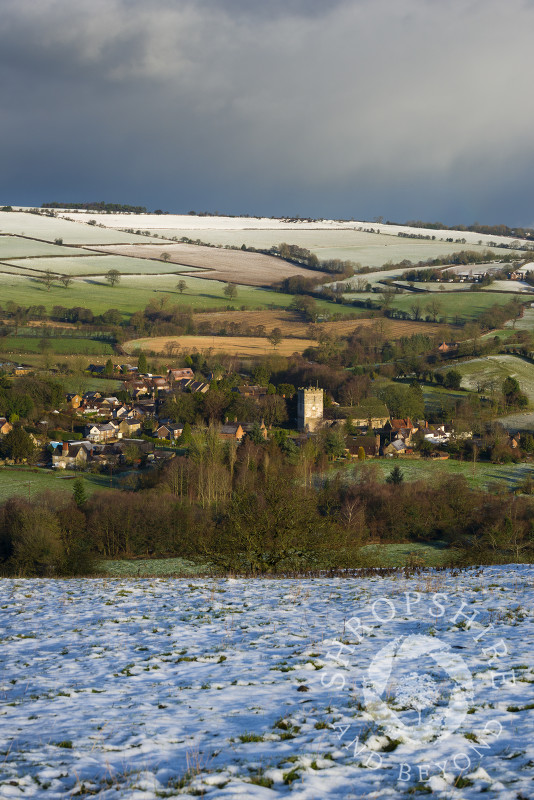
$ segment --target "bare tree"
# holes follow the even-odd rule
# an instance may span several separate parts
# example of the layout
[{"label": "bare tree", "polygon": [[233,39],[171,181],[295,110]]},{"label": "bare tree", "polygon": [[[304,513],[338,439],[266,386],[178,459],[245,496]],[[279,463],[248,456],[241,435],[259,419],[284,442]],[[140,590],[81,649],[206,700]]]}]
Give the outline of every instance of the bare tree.
[{"label": "bare tree", "polygon": [[50,269],[45,270],[41,279],[45,286],[47,291],[49,291],[53,283],[54,279],[54,275]]},{"label": "bare tree", "polygon": [[120,282],[121,275],[119,271],[115,269],[112,269],[107,272],[105,276],[105,280],[113,287]]},{"label": "bare tree", "polygon": [[231,283],[227,283],[225,286],[223,291],[225,296],[230,300],[234,300],[237,296],[237,287]]},{"label": "bare tree", "polygon": [[279,327],[275,327],[267,337],[269,341],[273,347],[273,349],[276,349],[282,340],[282,332]]}]

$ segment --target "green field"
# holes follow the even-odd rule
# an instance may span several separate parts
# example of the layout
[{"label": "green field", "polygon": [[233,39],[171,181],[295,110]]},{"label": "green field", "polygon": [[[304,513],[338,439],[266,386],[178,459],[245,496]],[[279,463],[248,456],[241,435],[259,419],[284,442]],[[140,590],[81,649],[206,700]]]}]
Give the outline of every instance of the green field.
[{"label": "green field", "polygon": [[524,311],[523,316],[515,322],[515,327],[512,322],[506,323],[510,327],[514,326],[516,330],[523,330],[534,331],[534,308],[527,306]]},{"label": "green field", "polygon": [[437,385],[431,385],[423,384],[421,387],[423,393],[426,413],[431,416],[444,408],[448,409],[453,404],[459,400],[464,400],[469,396],[467,392],[449,390]]},{"label": "green field", "polygon": [[[34,499],[39,493],[49,490],[59,490],[67,494],[71,494],[73,490],[73,479],[81,474],[66,470],[55,472],[47,469],[5,466],[0,468],[0,503],[13,496],[17,496]],[[111,489],[109,476],[84,473],[83,477],[86,494],[90,496],[95,490],[107,490]],[[118,486],[120,478],[113,477],[112,482],[113,489]]]},{"label": "green field", "polygon": [[431,293],[457,292],[464,291],[470,291],[473,285],[472,283],[422,282],[418,282],[396,281],[396,283],[401,285],[408,290],[411,287],[418,288],[426,292]]},{"label": "green field", "polygon": [[137,559],[105,560],[98,563],[98,571],[114,577],[171,577],[195,575],[204,573],[209,570],[207,565],[199,565],[181,558],[163,558],[161,559]]},{"label": "green field", "polygon": [[435,484],[440,480],[452,475],[463,475],[471,487],[486,490],[493,485],[504,491],[512,491],[520,488],[528,475],[534,476],[534,466],[528,463],[510,464],[502,465],[479,461],[475,463],[450,459],[445,461],[426,459],[385,459],[381,458],[348,467],[349,472],[357,480],[361,470],[371,469],[376,472],[379,479],[385,479],[390,473],[394,466],[399,466],[403,473],[405,481],[428,480]]},{"label": "green field", "polygon": [[440,306],[439,317],[444,317],[448,323],[466,320],[475,320],[485,311],[493,305],[504,305],[518,296],[513,293],[498,293],[493,294],[481,292],[461,292],[456,293],[445,292],[433,298],[423,294],[406,293],[401,295],[394,296],[391,307],[412,314],[413,303],[419,303],[423,318],[430,312],[426,310],[433,300],[437,300]]},{"label": "green field", "polygon": [[[84,338],[64,337],[50,337],[46,339],[51,345],[50,351],[57,354],[111,355],[114,351],[112,346],[108,342]],[[7,354],[14,353],[36,353],[42,350],[41,344],[42,338],[35,336],[8,336],[0,340],[0,351]]]},{"label": "green field", "polygon": [[[366,266],[379,267],[389,262],[397,263],[405,259],[415,262],[457,252],[463,249],[482,251],[488,248],[477,244],[464,245],[437,240],[433,241],[404,238],[388,234],[375,234],[351,229],[314,230],[276,229],[236,230],[204,229],[193,230],[173,228],[148,228],[152,233],[170,238],[186,236],[191,239],[222,246],[228,245],[240,247],[243,243],[248,247],[267,249],[284,242],[301,246],[317,254],[319,259],[333,259],[350,260]],[[510,251],[500,248],[491,248],[497,252],[507,253]],[[446,231],[441,231],[440,235],[446,238]]]},{"label": "green field", "polygon": [[[57,282],[48,290],[40,281],[6,274],[0,276],[0,291],[3,303],[12,301],[25,306],[34,305],[44,305],[48,312],[55,305],[89,307],[96,315],[114,307],[126,315],[142,309],[152,300],[162,301],[165,295],[168,303],[189,306],[196,309],[227,308],[228,300],[224,294],[224,282],[184,276],[188,289],[181,295],[176,289],[177,275],[124,275],[117,286],[111,287],[101,278],[77,278],[67,290]],[[285,308],[292,302],[292,296],[257,287],[238,286],[238,296],[232,304],[236,310],[244,306],[252,309]],[[354,308],[319,300],[316,305],[324,313],[353,314]]]},{"label": "green field", "polygon": [[118,380],[99,378],[86,374],[80,375],[67,375],[69,376],[60,375],[57,379],[62,385],[66,393],[76,392],[97,391],[104,395],[111,395],[123,388],[122,382]]},{"label": "green field", "polygon": [[[469,390],[490,392],[493,390],[500,391],[504,380],[509,376],[516,378],[525,394],[529,397],[530,403],[534,402],[534,365],[518,356],[510,355],[492,355],[486,357],[460,362],[454,365],[454,369],[460,372],[462,376],[462,385]],[[444,367],[441,371],[448,369]]]},{"label": "green field", "polygon": [[0,233],[9,233],[52,242],[57,238],[63,239],[63,244],[103,244],[137,242],[148,242],[150,238],[122,232],[81,222],[73,222],[63,219],[25,212],[0,212]]},{"label": "green field", "polygon": [[360,552],[364,566],[379,567],[403,567],[411,563],[416,563],[431,567],[445,566],[451,563],[457,553],[454,549],[448,548],[444,542],[438,542],[426,544],[412,542],[414,543],[373,544],[362,547]]}]

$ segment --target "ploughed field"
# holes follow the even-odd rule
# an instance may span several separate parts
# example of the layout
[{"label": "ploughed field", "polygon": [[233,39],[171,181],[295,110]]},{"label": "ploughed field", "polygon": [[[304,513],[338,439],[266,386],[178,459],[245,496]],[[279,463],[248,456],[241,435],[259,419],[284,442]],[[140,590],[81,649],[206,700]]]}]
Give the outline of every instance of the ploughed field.
[{"label": "ploughed field", "polygon": [[[208,323],[216,330],[222,324],[231,322],[253,327],[263,325],[268,333],[274,328],[279,327],[284,335],[302,338],[309,338],[310,323],[302,321],[298,315],[289,311],[277,310],[265,310],[263,311],[233,311],[230,317],[226,312],[212,312],[195,314],[194,319],[195,324]],[[393,339],[397,339],[419,333],[431,336],[435,334],[440,330],[440,326],[432,323],[427,323],[398,320],[383,318],[363,317],[353,319],[339,320],[320,323],[320,331],[324,331],[333,336],[346,336],[354,331],[357,327],[372,328]],[[359,309],[351,309],[352,312],[358,314]]]},{"label": "ploughed field", "polygon": [[148,579],[40,580],[6,579],[0,582],[2,617],[0,739],[0,797],[5,798],[162,798],[174,796],[220,798],[404,798],[427,793],[442,799],[531,797],[534,755],[533,568],[529,566],[475,568],[465,572],[427,572],[408,579],[401,575],[306,580]]},{"label": "ploughed field", "polygon": [[107,253],[144,259],[165,259],[163,263],[179,265],[182,271],[202,269],[207,271],[202,276],[214,280],[228,281],[253,286],[263,286],[278,282],[287,277],[298,275],[307,278],[326,277],[325,273],[309,270],[274,257],[259,253],[253,253],[182,243],[163,242],[155,244],[115,245],[95,248]]},{"label": "ploughed field", "polygon": [[182,350],[187,352],[211,350],[215,353],[226,353],[255,356],[268,355],[274,352],[284,356],[289,356],[296,352],[300,353],[309,347],[317,344],[314,340],[303,338],[299,339],[291,338],[283,339],[275,349],[266,337],[191,335],[184,336],[165,336],[131,340],[123,345],[124,350],[129,354],[134,354],[139,351],[152,352],[171,356],[176,355]]}]

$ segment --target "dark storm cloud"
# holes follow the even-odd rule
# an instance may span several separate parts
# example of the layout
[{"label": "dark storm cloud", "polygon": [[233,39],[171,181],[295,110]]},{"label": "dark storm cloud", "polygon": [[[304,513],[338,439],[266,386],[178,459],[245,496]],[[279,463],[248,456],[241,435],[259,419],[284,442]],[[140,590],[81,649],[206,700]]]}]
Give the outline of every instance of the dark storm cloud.
[{"label": "dark storm cloud", "polygon": [[449,222],[478,220],[528,224],[534,220],[530,188],[534,161],[532,96],[534,3],[519,0],[347,0],[326,3],[315,0],[199,0],[195,2],[119,0],[4,0],[0,25],[0,113],[2,202],[38,203],[51,199],[108,199],[186,211],[191,208],[236,212],[338,216],[442,219]]}]

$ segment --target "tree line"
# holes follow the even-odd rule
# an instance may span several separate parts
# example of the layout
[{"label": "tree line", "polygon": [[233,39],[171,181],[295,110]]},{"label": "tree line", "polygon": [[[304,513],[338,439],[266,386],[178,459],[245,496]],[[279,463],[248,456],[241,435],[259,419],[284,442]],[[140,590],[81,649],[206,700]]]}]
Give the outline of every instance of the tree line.
[{"label": "tree line", "polygon": [[372,465],[359,468],[352,478],[319,479],[316,444],[309,439],[297,452],[284,452],[284,446],[273,440],[264,444],[223,442],[209,429],[196,440],[189,458],[176,457],[159,470],[142,478],[136,491],[97,492],[88,499],[82,481],[78,481],[71,496],[49,491],[32,504],[21,498],[11,498],[0,506],[0,574],[21,576],[95,574],[100,559],[173,556],[189,559],[211,570],[259,575],[366,566],[366,545],[395,543],[439,543],[447,548],[450,564],[518,562],[531,559],[534,554],[534,503],[529,497],[497,496],[469,488],[464,478],[451,476],[431,481],[403,482],[401,469],[394,467],[386,484],[378,480]]}]

